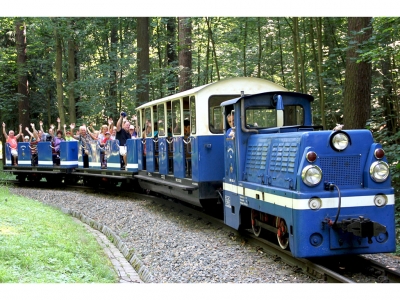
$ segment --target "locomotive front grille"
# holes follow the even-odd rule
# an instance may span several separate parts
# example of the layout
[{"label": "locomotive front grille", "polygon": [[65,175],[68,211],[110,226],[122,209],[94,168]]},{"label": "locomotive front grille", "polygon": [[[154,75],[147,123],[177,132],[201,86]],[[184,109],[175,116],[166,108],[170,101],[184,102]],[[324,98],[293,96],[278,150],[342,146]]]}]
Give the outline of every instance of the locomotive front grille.
[{"label": "locomotive front grille", "polygon": [[340,186],[358,186],[362,185],[361,155],[353,155],[355,156],[335,157],[326,157],[320,158],[320,166],[322,170],[324,178],[322,180],[332,182]]}]

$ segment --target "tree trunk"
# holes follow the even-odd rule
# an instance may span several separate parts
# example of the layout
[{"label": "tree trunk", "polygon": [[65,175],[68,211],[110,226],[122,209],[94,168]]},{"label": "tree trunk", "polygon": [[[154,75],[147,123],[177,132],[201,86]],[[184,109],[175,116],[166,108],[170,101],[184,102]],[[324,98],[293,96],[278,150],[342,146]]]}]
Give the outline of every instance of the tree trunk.
[{"label": "tree trunk", "polygon": [[[64,118],[64,114],[63,93],[63,89],[62,68],[62,45],[61,38],[57,30],[58,29],[55,29],[56,49],[56,59],[55,63],[56,79],[57,100],[58,108],[58,115],[60,118]],[[48,121],[51,123],[51,120]],[[64,121],[65,122],[65,118]]]},{"label": "tree trunk", "polygon": [[371,63],[363,61],[357,63],[359,56],[358,51],[362,50],[362,44],[369,39],[372,35],[371,18],[369,17],[348,17],[348,26],[349,46],[346,55],[346,72],[345,79],[344,102],[344,127],[347,129],[365,128],[367,120],[370,118],[371,108],[371,78],[372,74]]},{"label": "tree trunk", "polygon": [[243,43],[242,48],[243,54],[242,52],[243,62],[243,76],[246,77],[247,75],[247,70],[246,59],[247,61],[246,55],[247,37],[247,29],[248,25],[247,18],[244,18],[243,38]]},{"label": "tree trunk", "polygon": [[[392,57],[391,53],[386,53],[382,58],[381,63],[381,67],[383,78],[382,83],[384,91],[384,94],[381,99],[381,104],[385,111],[384,116],[386,124],[387,132],[387,136],[393,136],[397,131],[397,115],[396,111],[394,107],[396,96],[394,92],[393,82],[397,81],[393,77],[394,69],[392,66]],[[384,44],[387,48],[394,41],[388,36],[386,36],[386,41],[385,39]],[[389,23],[385,23],[385,29],[391,29],[391,24]]]},{"label": "tree trunk", "polygon": [[192,43],[191,38],[191,25],[190,18],[186,17],[178,17],[179,23],[179,48],[180,50],[178,55],[179,59],[179,67],[180,71],[179,82],[179,89],[181,92],[192,88],[192,72],[191,74],[192,66],[192,58],[191,47]]},{"label": "tree trunk", "polygon": [[137,34],[138,56],[137,83],[137,87],[138,105],[141,105],[145,103],[149,102],[149,86],[148,77],[150,69],[149,56],[149,17],[137,17]]},{"label": "tree trunk", "polygon": [[[297,43],[298,45],[298,51],[300,59],[300,68],[301,80],[300,91],[304,93],[305,93],[306,89],[306,81],[305,68],[304,57],[305,49],[304,50],[303,52],[302,48],[302,44],[301,43],[299,31],[296,37],[298,41]],[[304,49],[305,48],[306,42],[304,39]],[[304,20],[303,23],[304,25]]]},{"label": "tree trunk", "polygon": [[279,55],[280,61],[280,67],[282,82],[282,84],[285,88],[286,86],[286,82],[284,69],[283,54],[282,43],[281,30],[281,26],[278,18],[277,22],[278,24],[278,33],[279,49],[280,57]]},{"label": "tree trunk", "polygon": [[317,37],[318,57],[318,67],[316,68],[316,72],[318,80],[319,89],[320,95],[320,100],[321,120],[321,125],[326,129],[325,103],[324,87],[324,83],[322,75],[323,71],[323,59],[322,38],[322,18],[316,18]]},{"label": "tree trunk", "polygon": [[[68,104],[69,120],[70,124],[72,123],[76,123],[76,111],[75,92],[75,88],[74,86],[76,78],[75,67],[76,56],[75,55],[75,42],[74,38],[70,38],[68,41],[68,79],[67,77],[68,83]],[[64,116],[60,116],[61,124],[65,124],[66,120]]]},{"label": "tree trunk", "polygon": [[23,128],[29,126],[30,122],[29,98],[28,97],[29,93],[27,72],[26,71],[26,62],[27,58],[26,53],[26,49],[27,45],[26,40],[26,27],[24,22],[22,19],[18,19],[15,24],[16,34],[16,41],[17,61],[18,83],[18,99],[19,97],[18,106],[18,120],[19,124],[22,124]]},{"label": "tree trunk", "polygon": [[299,74],[298,65],[298,51],[297,53],[298,45],[298,19],[297,17],[293,17],[292,21],[293,23],[293,59],[295,78],[295,90],[296,92],[300,92]]},{"label": "tree trunk", "polygon": [[257,28],[258,44],[258,48],[257,65],[257,78],[260,78],[261,76],[261,66],[262,50],[262,43],[261,28],[261,24],[259,16],[257,19]]},{"label": "tree trunk", "polygon": [[[210,60],[211,46],[210,48],[212,32],[210,28],[210,26],[209,25],[208,28],[207,33],[207,40],[206,57],[206,67],[205,74],[206,72],[205,84],[208,84],[209,82],[209,76],[210,70],[209,72],[210,64]],[[208,18],[206,16],[206,20],[207,24],[208,25]]]},{"label": "tree trunk", "polygon": [[117,25],[118,19],[111,18],[110,21],[111,25],[110,40],[110,50],[109,55],[110,67],[111,67],[110,71],[110,75],[109,95],[107,103],[106,112],[107,116],[112,116],[116,118],[119,116],[118,107],[121,107],[122,103],[121,104],[121,99],[118,99],[117,94],[117,88],[118,76],[117,72],[118,68],[118,53],[117,49],[118,45],[118,32]]},{"label": "tree trunk", "polygon": [[168,74],[167,76],[168,80],[168,90],[170,94],[174,93],[178,85],[178,80],[176,72],[174,71],[177,64],[176,41],[176,17],[170,17],[167,21],[167,52]]}]

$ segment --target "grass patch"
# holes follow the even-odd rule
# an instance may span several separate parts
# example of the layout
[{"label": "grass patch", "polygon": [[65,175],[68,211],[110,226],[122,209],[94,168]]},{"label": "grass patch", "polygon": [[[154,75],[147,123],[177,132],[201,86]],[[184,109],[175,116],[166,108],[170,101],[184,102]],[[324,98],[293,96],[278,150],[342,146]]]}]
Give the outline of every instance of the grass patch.
[{"label": "grass patch", "polygon": [[13,180],[17,177],[16,176],[11,174],[11,172],[3,172],[3,161],[4,160],[0,159],[0,180]]},{"label": "grass patch", "polygon": [[37,201],[10,194],[7,188],[0,186],[0,283],[113,283],[118,282],[118,277],[104,251],[93,236],[82,225],[75,222],[72,217],[63,213],[57,209],[47,206]]}]

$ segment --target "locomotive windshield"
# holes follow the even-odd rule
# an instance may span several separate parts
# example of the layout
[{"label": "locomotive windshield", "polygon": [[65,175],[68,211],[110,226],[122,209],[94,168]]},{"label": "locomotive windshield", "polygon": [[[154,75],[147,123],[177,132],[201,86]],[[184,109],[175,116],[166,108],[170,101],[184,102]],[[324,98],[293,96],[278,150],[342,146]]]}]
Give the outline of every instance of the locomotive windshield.
[{"label": "locomotive windshield", "polygon": [[246,127],[249,128],[257,128],[276,127],[277,125],[277,120],[276,111],[274,108],[258,107],[251,107],[246,110]]},{"label": "locomotive windshield", "polygon": [[[265,128],[274,127],[278,126],[277,117],[277,110],[273,107],[251,107],[246,109],[246,122],[245,124],[246,128]],[[287,105],[284,109],[284,126],[304,125],[303,110],[302,106],[291,105]]]}]

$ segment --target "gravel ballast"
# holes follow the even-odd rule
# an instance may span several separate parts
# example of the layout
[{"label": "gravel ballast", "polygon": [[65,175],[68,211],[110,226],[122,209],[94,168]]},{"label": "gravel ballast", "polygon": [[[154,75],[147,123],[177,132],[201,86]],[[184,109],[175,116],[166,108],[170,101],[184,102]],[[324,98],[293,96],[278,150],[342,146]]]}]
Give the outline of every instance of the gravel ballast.
[{"label": "gravel ballast", "polygon": [[115,233],[129,251],[131,257],[134,252],[134,256],[130,261],[137,271],[147,269],[142,279],[146,282],[163,283],[313,283],[318,281],[313,279],[281,261],[275,261],[273,257],[259,251],[254,247],[236,239],[227,231],[195,216],[184,215],[155,204],[152,200],[129,199],[125,197],[60,190],[52,190],[24,187],[10,188],[10,192],[40,201],[67,211],[73,211],[83,215]]}]

